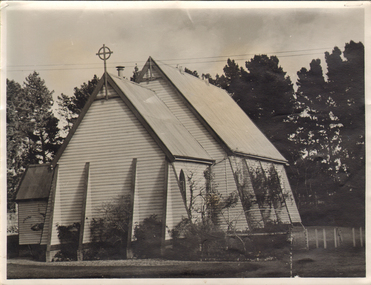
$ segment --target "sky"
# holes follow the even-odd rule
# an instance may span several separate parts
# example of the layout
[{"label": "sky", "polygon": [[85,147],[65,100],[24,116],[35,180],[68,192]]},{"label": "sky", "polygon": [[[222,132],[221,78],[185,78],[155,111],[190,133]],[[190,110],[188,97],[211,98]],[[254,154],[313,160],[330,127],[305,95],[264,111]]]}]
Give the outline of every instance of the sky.
[{"label": "sky", "polygon": [[309,64],[312,59],[320,58],[325,69],[324,53],[331,50],[337,45],[342,51],[346,43],[351,40],[364,43],[364,9],[357,4],[346,8],[342,5],[337,5],[333,8],[302,8],[292,5],[288,8],[271,8],[272,2],[262,7],[261,3],[252,5],[230,2],[218,7],[214,3],[207,2],[199,5],[183,3],[164,3],[157,5],[145,2],[130,4],[114,2],[108,3],[34,2],[7,2],[5,22],[6,77],[20,83],[34,70],[38,72],[48,88],[54,91],[54,99],[62,93],[72,96],[74,88],[93,78],[94,74],[100,77],[103,73],[103,62],[96,54],[103,44],[109,47],[113,53],[107,63],[107,71],[116,74],[115,65],[125,65],[124,75],[129,79],[136,63],[140,70],[149,56],[174,66],[179,65],[201,73],[221,74],[228,58],[234,59],[242,66],[256,54],[276,55],[283,69],[295,84],[297,78],[296,73],[303,67],[309,68]]},{"label": "sky", "polygon": [[[93,78],[95,74],[100,77],[103,73],[103,62],[95,55],[104,43],[114,52],[108,62],[108,71],[116,74],[115,65],[126,65],[124,75],[130,78],[136,62],[140,70],[149,56],[174,66],[179,65],[201,73],[221,74],[228,58],[235,59],[241,67],[255,55],[259,54],[276,55],[283,69],[296,84],[296,73],[303,67],[308,68],[312,59],[321,59],[325,74],[324,52],[330,52],[337,45],[342,51],[346,43],[351,40],[364,43],[369,37],[365,37],[365,19],[370,26],[370,3],[325,1],[321,2],[293,2],[279,3],[274,1],[242,2],[227,2],[217,3],[210,1],[200,3],[191,1],[171,2],[164,1],[155,3],[143,1],[123,2],[119,1],[107,2],[91,2],[73,1],[57,2],[39,1],[9,2],[1,1],[1,69],[2,75],[1,120],[1,153],[6,153],[5,143],[5,78],[12,79],[21,84],[30,73],[37,71],[49,89],[54,91],[54,99],[62,93],[72,96],[74,88]],[[2,188],[6,188],[5,179],[6,160],[2,155],[0,179]],[[6,192],[2,191],[1,201],[6,201]],[[368,10],[368,19],[364,14],[366,5]],[[5,215],[6,208],[2,202],[2,210]]]}]

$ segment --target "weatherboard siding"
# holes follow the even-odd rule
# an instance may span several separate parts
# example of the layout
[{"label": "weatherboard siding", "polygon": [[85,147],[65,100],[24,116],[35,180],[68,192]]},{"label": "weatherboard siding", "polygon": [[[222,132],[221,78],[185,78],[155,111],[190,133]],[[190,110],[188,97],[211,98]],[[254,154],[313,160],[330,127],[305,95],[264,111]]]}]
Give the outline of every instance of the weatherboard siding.
[{"label": "weatherboard siding", "polygon": [[[107,94],[108,98],[112,98],[119,97],[119,96],[110,85],[107,84]],[[101,99],[105,99],[106,98],[105,85],[103,85],[102,88],[102,90],[97,94],[96,99],[97,100]]]},{"label": "weatherboard siding", "polygon": [[[221,146],[199,120],[196,116],[188,107],[184,100],[174,87],[169,84],[167,80],[163,79],[161,73],[157,71],[154,66],[152,69],[152,77],[157,79],[151,80],[147,80],[144,78],[140,85],[155,92],[156,94],[165,104],[185,127],[207,152],[217,163],[213,168],[214,178],[217,189],[224,197],[228,197],[232,192],[237,190],[232,171],[229,164],[226,159],[227,155]],[[228,229],[228,225],[232,222],[234,227],[239,230],[244,230],[247,228],[247,224],[242,205],[240,199],[235,206],[225,209],[219,219],[220,226],[224,229]]]},{"label": "weatherboard siding", "polygon": [[34,244],[40,244],[41,237],[42,233],[42,229],[40,228],[37,230],[32,230],[31,227],[40,224],[44,223],[47,204],[47,201],[43,201],[25,201],[19,202],[18,213],[18,221],[19,241],[19,245]]},{"label": "weatherboard siding", "polygon": [[[201,193],[205,194],[206,188],[206,181],[204,176],[204,172],[208,166],[204,164],[188,162],[174,162],[174,167],[176,171],[178,179],[180,175],[181,170],[183,170],[185,176],[186,192],[186,204],[189,209],[189,203],[191,199],[191,193],[190,189],[193,188],[193,192],[194,206],[195,209],[201,209],[203,200],[201,199],[194,199]],[[201,218],[201,214],[193,210],[192,215],[193,220]]]},{"label": "weatherboard siding", "polygon": [[[256,197],[252,185],[250,177],[244,162],[244,158],[238,157],[232,156],[234,157],[229,157],[229,161],[231,169],[232,174],[235,181],[239,185],[240,189],[239,194],[241,198],[241,194],[242,195],[251,202],[251,207],[248,209],[244,209],[246,212],[245,216],[246,227],[250,229],[263,227],[264,225],[262,221],[261,211],[260,211],[259,207],[256,202]],[[242,204],[238,204],[242,207],[243,209]],[[247,213],[247,220],[246,218]]]},{"label": "weatherboard siding", "polygon": [[280,178],[281,185],[285,200],[286,206],[290,216],[292,224],[293,223],[301,223],[301,219],[292,191],[287,175],[285,170],[284,165],[274,164],[276,170]]},{"label": "weatherboard siding", "polygon": [[53,175],[51,188],[49,194],[46,210],[46,214],[44,226],[41,239],[41,245],[47,245],[50,232],[50,220],[52,219],[52,215],[54,207],[55,195],[55,190],[57,190],[52,187],[57,185],[55,184],[57,183],[56,179],[58,175],[58,168],[57,166],[54,170],[54,175]]},{"label": "weatherboard siding", "polygon": [[[90,162],[90,172],[89,176],[84,236],[83,243],[90,242],[89,225],[93,218],[100,216],[100,211],[105,203],[115,202],[119,196],[129,195],[131,188],[132,159],[137,157],[137,180],[135,192],[136,200],[134,206],[134,222],[138,222],[152,214],[161,214],[163,202],[164,176],[164,163],[165,155],[146,130],[119,97],[94,101],[58,162],[59,168],[53,224],[69,225],[75,222],[80,222],[84,184],[84,167],[86,162]],[[52,240],[51,244],[59,244],[56,227],[53,227]],[[139,214],[135,215],[136,210]]]},{"label": "weatherboard siding", "polygon": [[[290,223],[290,219],[285,202],[285,193],[287,193],[287,191],[283,188],[281,184],[283,178],[278,175],[277,169],[276,171],[277,175],[281,182],[280,183],[281,197],[280,195],[281,203],[275,208],[275,212],[276,218],[279,222],[284,223]],[[274,163],[262,162],[261,161],[261,165],[264,170],[267,177],[269,176],[269,172],[272,167],[275,169]]]},{"label": "weatherboard siding", "polygon": [[183,219],[188,217],[184,202],[180,191],[179,184],[179,173],[174,171],[174,165],[168,164],[169,170],[168,168],[169,173],[168,178],[168,187],[166,209],[166,228],[165,237],[167,240],[172,238],[171,237],[170,231],[174,229]]},{"label": "weatherboard siding", "polygon": [[[232,170],[227,158],[212,167],[214,175],[214,180],[213,184],[217,191],[221,194],[223,199],[227,199],[233,192],[238,193],[237,187],[234,178]],[[248,227],[245,216],[239,195],[237,203],[223,210],[219,217],[218,221],[220,226],[223,230],[230,230],[234,229],[239,230],[244,230]]]}]

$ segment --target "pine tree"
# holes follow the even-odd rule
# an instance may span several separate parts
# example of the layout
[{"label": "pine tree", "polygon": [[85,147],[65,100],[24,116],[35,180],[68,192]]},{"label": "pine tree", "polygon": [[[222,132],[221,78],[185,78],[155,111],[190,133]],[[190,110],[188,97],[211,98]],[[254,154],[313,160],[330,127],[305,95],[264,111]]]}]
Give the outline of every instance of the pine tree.
[{"label": "pine tree", "polygon": [[54,115],[52,109],[53,104],[52,91],[49,91],[45,84],[37,72],[32,72],[25,80],[22,86],[13,80],[7,80],[7,165],[8,209],[14,209],[14,204],[12,200],[20,179],[28,164],[34,164],[49,162],[53,157],[61,143],[61,139],[59,135],[58,120]]},{"label": "pine tree", "polygon": [[62,130],[69,131],[72,127],[74,122],[75,122],[88,99],[95,89],[99,81],[99,79],[95,74],[93,79],[88,81],[88,83],[83,83],[79,88],[77,87],[74,88],[74,93],[71,97],[62,93],[58,98],[57,102],[59,107],[59,111],[58,112],[60,116],[64,119],[66,123]]}]

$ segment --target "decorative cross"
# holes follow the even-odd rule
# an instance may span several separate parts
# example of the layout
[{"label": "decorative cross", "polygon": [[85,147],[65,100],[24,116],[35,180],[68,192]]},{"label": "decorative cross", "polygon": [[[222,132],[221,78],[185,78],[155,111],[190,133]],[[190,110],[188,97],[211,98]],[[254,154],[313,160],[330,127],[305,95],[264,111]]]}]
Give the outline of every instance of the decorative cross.
[{"label": "decorative cross", "polygon": [[[104,68],[105,86],[105,91],[106,99],[108,99],[107,86],[107,79],[106,64],[106,60],[110,58],[110,57],[113,52],[107,47],[103,43],[103,47],[101,47],[96,55],[98,55],[101,60],[104,60]],[[102,57],[103,54],[103,59]]]}]

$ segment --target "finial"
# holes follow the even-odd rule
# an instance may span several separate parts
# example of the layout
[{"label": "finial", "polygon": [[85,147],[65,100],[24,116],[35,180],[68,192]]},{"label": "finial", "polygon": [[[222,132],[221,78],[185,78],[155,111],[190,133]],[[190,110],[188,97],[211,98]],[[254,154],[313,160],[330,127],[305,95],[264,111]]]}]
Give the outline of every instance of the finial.
[{"label": "finial", "polygon": [[[101,60],[104,60],[104,68],[105,86],[105,91],[106,99],[108,99],[107,86],[107,77],[106,64],[106,60],[110,58],[110,57],[113,52],[107,47],[106,47],[104,43],[102,47],[101,47],[96,55],[98,55]],[[103,58],[101,57],[103,54]],[[105,56],[108,55],[107,57]]]}]

